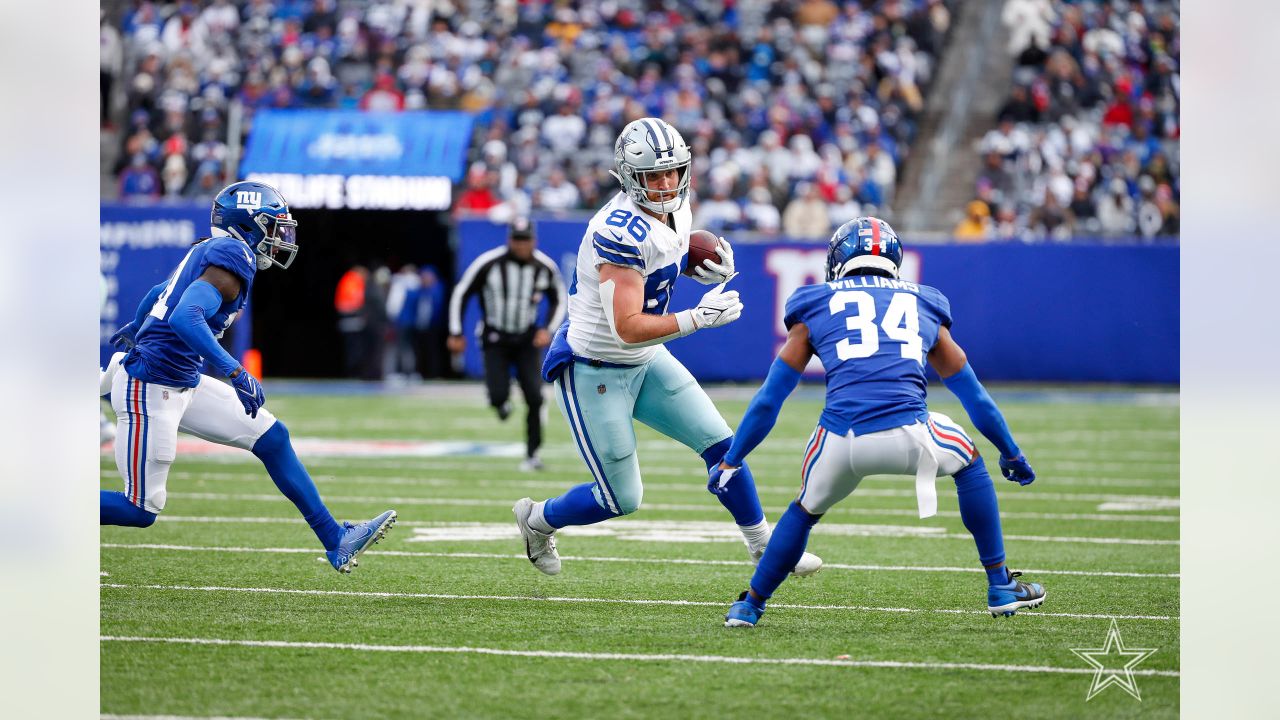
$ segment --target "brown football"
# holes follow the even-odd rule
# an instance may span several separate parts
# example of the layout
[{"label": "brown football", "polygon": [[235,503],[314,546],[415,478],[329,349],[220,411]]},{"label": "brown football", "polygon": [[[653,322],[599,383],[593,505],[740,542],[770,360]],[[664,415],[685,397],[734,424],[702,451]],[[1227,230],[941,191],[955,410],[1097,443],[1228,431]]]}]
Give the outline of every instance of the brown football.
[{"label": "brown football", "polygon": [[689,242],[689,247],[683,274],[687,276],[695,276],[694,270],[707,260],[719,263],[720,257],[716,250],[719,244],[718,235],[706,230],[696,230],[690,233]]}]

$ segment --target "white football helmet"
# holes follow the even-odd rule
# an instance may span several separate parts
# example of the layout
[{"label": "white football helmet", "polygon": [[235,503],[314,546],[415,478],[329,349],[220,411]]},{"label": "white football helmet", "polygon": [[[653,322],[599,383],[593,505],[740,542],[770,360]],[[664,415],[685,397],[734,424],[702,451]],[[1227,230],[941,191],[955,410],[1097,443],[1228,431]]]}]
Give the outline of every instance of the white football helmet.
[{"label": "white football helmet", "polygon": [[[660,213],[671,213],[681,208],[687,197],[690,181],[691,152],[679,132],[661,118],[643,118],[629,123],[620,134],[615,144],[615,168],[613,172],[630,198],[639,206]],[[679,173],[679,181],[672,198],[652,201],[647,193],[646,174],[656,171],[665,171],[676,168]]]}]

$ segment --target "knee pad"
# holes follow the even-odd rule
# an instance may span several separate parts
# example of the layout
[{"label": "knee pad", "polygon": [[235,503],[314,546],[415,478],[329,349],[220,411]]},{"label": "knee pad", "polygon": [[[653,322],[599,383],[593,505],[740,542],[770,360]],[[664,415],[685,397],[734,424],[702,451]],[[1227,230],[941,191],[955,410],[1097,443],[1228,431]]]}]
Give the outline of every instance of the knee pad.
[{"label": "knee pad", "polygon": [[290,446],[290,436],[286,426],[282,421],[277,420],[257,441],[253,446],[251,452],[260,458],[272,455]]},{"label": "knee pad", "polygon": [[643,496],[643,488],[638,484],[634,489],[630,488],[626,489],[621,492],[614,492],[613,499],[615,500],[619,516],[633,513],[641,507]]}]

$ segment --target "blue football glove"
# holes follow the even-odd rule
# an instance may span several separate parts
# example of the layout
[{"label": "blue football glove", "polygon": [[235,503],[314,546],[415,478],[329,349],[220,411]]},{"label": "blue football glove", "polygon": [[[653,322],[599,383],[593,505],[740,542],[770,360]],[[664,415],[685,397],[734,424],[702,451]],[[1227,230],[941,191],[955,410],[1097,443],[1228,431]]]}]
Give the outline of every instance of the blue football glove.
[{"label": "blue football glove", "polygon": [[133,348],[136,344],[135,338],[138,328],[134,322],[130,321],[115,332],[109,339],[109,344],[123,351],[127,351]]},{"label": "blue football glove", "polygon": [[707,484],[708,491],[714,494],[724,494],[728,492],[728,485],[741,469],[741,467],[723,468],[718,464],[710,470],[708,485]]},{"label": "blue football glove", "polygon": [[237,375],[231,378],[231,383],[236,390],[238,398],[242,404],[247,414],[255,418],[258,411],[265,403],[265,396],[259,381],[241,367]]},{"label": "blue football glove", "polygon": [[1023,486],[1031,484],[1036,478],[1035,473],[1024,455],[1020,454],[1016,458],[1008,459],[1002,456],[999,460],[999,466],[1004,477],[1009,480],[1017,482]]}]

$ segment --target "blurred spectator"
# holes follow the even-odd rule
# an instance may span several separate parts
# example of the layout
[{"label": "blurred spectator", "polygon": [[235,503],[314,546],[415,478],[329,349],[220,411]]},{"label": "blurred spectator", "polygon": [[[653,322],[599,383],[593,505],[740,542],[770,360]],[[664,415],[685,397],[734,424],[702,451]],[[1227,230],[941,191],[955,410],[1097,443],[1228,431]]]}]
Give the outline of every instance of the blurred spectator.
[{"label": "blurred spectator", "polygon": [[102,9],[100,13],[100,123],[104,128],[110,126],[111,120],[112,91],[122,70],[123,62],[123,48],[120,33],[108,20],[106,10]]},{"label": "blurred spectator", "polygon": [[1101,231],[1107,235],[1120,235],[1131,234],[1134,230],[1135,223],[1133,203],[1125,183],[1122,179],[1116,178],[1111,181],[1109,188],[1097,205],[1097,214]]},{"label": "blurred spectator", "polygon": [[375,78],[374,87],[365,93],[360,100],[359,107],[362,110],[375,112],[400,111],[405,108],[405,96],[397,87],[395,78],[388,74],[380,74]]},{"label": "blurred spectator", "polygon": [[835,201],[828,206],[828,222],[830,230],[836,228],[848,221],[862,215],[861,205],[854,199],[852,190],[849,186],[842,184],[837,187]]},{"label": "blurred spectator", "polygon": [[742,225],[743,219],[742,208],[729,197],[729,188],[723,183],[718,183],[711,198],[699,201],[696,206],[696,210],[693,220],[694,227],[707,230],[719,234],[738,229]]},{"label": "blurred spectator", "polygon": [[965,217],[954,228],[952,234],[957,240],[971,242],[980,242],[994,238],[995,232],[990,216],[990,210],[986,203],[980,200],[974,200],[967,205]]},{"label": "blurred spectator", "polygon": [[420,272],[415,319],[416,346],[420,369],[424,377],[441,377],[445,371],[444,353],[445,321],[444,308],[445,296],[443,284],[434,270],[429,267],[423,267]]},{"label": "blurred spectator", "polygon": [[491,185],[489,173],[482,167],[476,167],[469,171],[466,178],[466,187],[455,202],[455,210],[464,214],[485,213],[500,203],[500,199],[494,193]]},{"label": "blurred spectator", "polygon": [[787,206],[782,215],[782,224],[785,235],[797,238],[825,238],[830,233],[830,223],[826,205],[823,201],[817,186],[809,183],[802,183],[796,187],[796,196]]},{"label": "blurred spectator", "polygon": [[743,211],[744,218],[747,222],[748,228],[769,235],[775,235],[779,232],[781,225],[781,216],[766,186],[754,186],[748,193],[748,199]]},{"label": "blurred spectator", "polygon": [[365,266],[355,265],[340,278],[336,289],[334,302],[338,317],[338,329],[343,338],[345,377],[372,380],[380,379],[382,370],[382,349],[387,322],[384,285],[389,285],[390,273],[384,266],[371,273]]},{"label": "blurred spectator", "polygon": [[391,276],[386,298],[386,314],[389,319],[393,338],[390,350],[384,358],[384,375],[389,379],[404,379],[413,380],[422,379],[418,370],[417,345],[417,333],[419,305],[419,296],[422,291],[422,282],[417,266],[407,263]]},{"label": "blurred spectator", "polygon": [[1049,0],[1005,0],[1001,20],[1010,30],[1008,52],[1025,65],[1042,63],[1050,43],[1051,24],[1057,17]]},{"label": "blurred spectator", "polygon": [[161,186],[158,174],[155,169],[149,162],[145,154],[138,152],[132,155],[129,164],[121,174],[119,180],[119,194],[122,199],[157,198],[161,195]]},{"label": "blurred spectator", "polygon": [[580,208],[580,196],[577,188],[566,180],[565,172],[557,167],[551,170],[545,186],[534,190],[535,205],[551,211],[565,211]]}]

